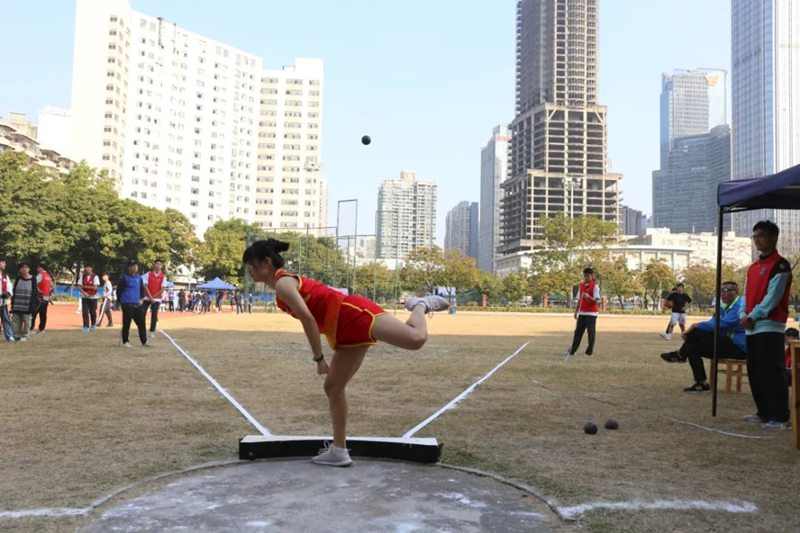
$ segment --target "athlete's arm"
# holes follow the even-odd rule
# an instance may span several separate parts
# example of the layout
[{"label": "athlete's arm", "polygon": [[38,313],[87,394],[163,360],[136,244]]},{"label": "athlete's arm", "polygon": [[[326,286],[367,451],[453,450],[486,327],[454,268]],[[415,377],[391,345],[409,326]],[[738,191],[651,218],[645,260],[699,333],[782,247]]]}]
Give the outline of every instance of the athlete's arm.
[{"label": "athlete's arm", "polygon": [[277,296],[289,306],[295,316],[299,319],[302,324],[314,357],[317,358],[323,356],[319,330],[314,318],[300,294],[298,288],[298,282],[296,278],[286,276],[279,279],[276,283],[275,288]]}]

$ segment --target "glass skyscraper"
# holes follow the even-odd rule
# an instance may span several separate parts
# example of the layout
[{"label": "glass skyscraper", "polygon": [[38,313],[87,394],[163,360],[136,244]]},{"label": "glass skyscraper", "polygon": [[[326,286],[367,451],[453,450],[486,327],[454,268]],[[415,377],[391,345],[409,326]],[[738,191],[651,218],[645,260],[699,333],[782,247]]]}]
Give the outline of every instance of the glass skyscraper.
[{"label": "glass skyscraper", "polygon": [[[796,0],[732,0],[732,173],[734,179],[756,178],[775,173],[800,163],[800,6]],[[800,211],[783,211],[767,209],[739,214],[735,218],[735,228],[738,234],[749,235],[754,222],[764,219],[773,220],[781,229],[780,252],[790,255],[800,251]]]}]

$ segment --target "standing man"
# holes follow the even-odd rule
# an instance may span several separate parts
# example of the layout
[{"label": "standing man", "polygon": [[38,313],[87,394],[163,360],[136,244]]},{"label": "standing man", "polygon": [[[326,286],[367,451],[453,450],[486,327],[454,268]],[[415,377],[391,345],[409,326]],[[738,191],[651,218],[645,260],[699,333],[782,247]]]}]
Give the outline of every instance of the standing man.
[{"label": "standing man", "polygon": [[84,268],[81,284],[78,288],[81,298],[81,304],[83,320],[83,332],[94,332],[96,327],[97,317],[98,290],[100,286],[100,279],[94,272],[93,265],[87,264]]},{"label": "standing man", "polygon": [[0,258],[0,322],[6,342],[15,342],[11,320],[7,305],[13,295],[13,288],[11,280],[5,272],[6,268],[6,258]]},{"label": "standing man", "polygon": [[148,346],[147,332],[145,320],[144,308],[142,300],[145,290],[143,279],[138,273],[138,263],[134,260],[129,260],[126,273],[122,275],[117,288],[117,296],[121,306],[123,319],[121,332],[123,348],[131,348],[129,336],[131,321],[136,324],[142,346]]},{"label": "standing man", "polygon": [[253,292],[249,292],[248,295],[248,313],[252,315],[252,308],[254,300]]},{"label": "standing man", "polygon": [[595,344],[596,322],[599,313],[600,291],[599,287],[595,281],[593,269],[588,267],[583,270],[584,280],[579,286],[579,293],[574,316],[577,321],[572,344],[567,353],[567,357],[573,356],[576,352],[582,340],[584,332],[588,330],[588,345],[585,352],[585,356],[592,356]]},{"label": "standing man", "polygon": [[145,295],[145,305],[143,308],[145,319],[148,308],[151,312],[150,332],[149,337],[155,338],[156,325],[158,321],[158,313],[163,298],[164,286],[166,279],[165,273],[162,271],[163,267],[163,263],[159,258],[154,262],[152,270],[143,276]]},{"label": "standing man", "polygon": [[692,303],[691,297],[685,294],[684,283],[678,283],[672,293],[667,297],[666,301],[670,302],[672,311],[669,324],[665,333],[660,334],[662,338],[667,340],[671,339],[671,335],[675,325],[679,324],[682,335],[686,330],[686,311],[688,304]]},{"label": "standing man", "polygon": [[54,284],[51,275],[46,271],[46,267],[43,263],[39,263],[37,270],[38,273],[36,279],[39,296],[38,301],[38,306],[33,315],[31,329],[31,334],[37,333],[36,328],[36,321],[38,315],[39,323],[38,333],[43,333],[46,327],[48,306],[49,307]]},{"label": "standing man", "polygon": [[760,221],[753,228],[753,242],[760,255],[748,270],[742,307],[740,324],[746,330],[747,368],[751,391],[758,411],[753,415],[747,415],[745,419],[763,422],[763,429],[783,429],[790,418],[788,403],[788,385],[784,378],[784,331],[789,312],[790,293],[792,279],[791,266],[787,260],[778,254],[776,249],[779,233],[779,227],[771,221]]}]

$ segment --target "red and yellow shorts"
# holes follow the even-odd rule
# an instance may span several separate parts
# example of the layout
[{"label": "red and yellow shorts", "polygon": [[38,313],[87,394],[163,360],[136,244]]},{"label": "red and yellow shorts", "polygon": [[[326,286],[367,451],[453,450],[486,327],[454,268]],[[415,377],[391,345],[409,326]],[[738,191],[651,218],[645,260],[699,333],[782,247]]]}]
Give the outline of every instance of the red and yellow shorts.
[{"label": "red and yellow shorts", "polygon": [[355,295],[346,297],[340,304],[337,322],[336,331],[326,335],[328,342],[332,349],[373,345],[377,343],[371,334],[376,317],[386,313],[381,307],[370,300],[360,296]]}]

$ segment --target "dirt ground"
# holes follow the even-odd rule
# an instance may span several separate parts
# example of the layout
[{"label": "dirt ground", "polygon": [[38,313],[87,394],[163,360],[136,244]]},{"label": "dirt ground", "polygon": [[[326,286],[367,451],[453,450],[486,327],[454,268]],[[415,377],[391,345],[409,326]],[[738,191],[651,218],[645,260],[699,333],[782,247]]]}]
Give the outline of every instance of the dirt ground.
[{"label": "dirt ground", "polygon": [[[350,435],[400,436],[456,396],[526,342],[530,344],[460,404],[423,429],[417,436],[433,436],[445,444],[442,462],[486,470],[532,486],[562,507],[605,501],[716,500],[757,505],[757,513],[736,514],[718,511],[596,510],[585,513],[575,526],[592,531],[653,531],[676,530],[790,531],[800,529],[800,516],[796,511],[800,453],[792,449],[790,432],[768,433],[740,418],[754,410],[749,393],[720,394],[718,417],[711,417],[710,394],[688,395],[681,390],[692,382],[688,365],[663,363],[657,354],[678,348],[679,340],[665,341],[657,336],[666,323],[663,317],[601,316],[597,347],[594,358],[579,356],[563,361],[574,323],[568,316],[457,313],[430,319],[430,340],[423,349],[412,353],[381,344],[373,349],[348,390],[351,409]],[[71,329],[54,329],[23,344],[0,346],[0,512],[44,508],[83,508],[112,491],[166,472],[209,461],[236,458],[238,438],[256,432],[161,335],[153,348],[120,349],[118,326],[87,334]],[[275,434],[325,434],[330,432],[326,401],[299,323],[286,315],[267,313],[239,316],[228,312],[220,315],[176,317],[166,313],[160,325],[262,424]],[[0,519],[0,529],[69,531],[86,519]],[[581,431],[586,420],[602,423],[611,416],[619,421],[621,429],[590,436]],[[694,423],[728,432],[767,438],[747,439],[703,430],[680,422]]]}]

